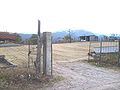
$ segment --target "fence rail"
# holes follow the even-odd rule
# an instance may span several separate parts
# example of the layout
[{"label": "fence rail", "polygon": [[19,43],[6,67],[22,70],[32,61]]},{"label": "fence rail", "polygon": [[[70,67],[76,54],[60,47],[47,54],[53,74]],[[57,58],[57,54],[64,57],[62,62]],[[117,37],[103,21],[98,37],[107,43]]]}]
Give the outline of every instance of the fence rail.
[{"label": "fence rail", "polygon": [[119,56],[120,52],[119,54],[120,50],[119,51],[120,47],[119,49],[120,45],[120,41],[119,40],[111,41],[111,40],[106,42],[101,40],[102,41],[94,42],[90,42],[89,47],[89,51],[88,56],[89,58],[88,59],[89,61],[92,60],[103,63],[114,64],[115,64],[119,65],[120,61],[120,54]]}]

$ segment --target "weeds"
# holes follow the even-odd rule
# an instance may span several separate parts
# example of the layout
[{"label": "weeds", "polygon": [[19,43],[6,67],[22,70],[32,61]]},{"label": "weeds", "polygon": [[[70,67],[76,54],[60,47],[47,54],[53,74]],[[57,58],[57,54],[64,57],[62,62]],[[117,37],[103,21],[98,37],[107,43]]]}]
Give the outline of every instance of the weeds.
[{"label": "weeds", "polygon": [[[0,90],[5,90],[3,89],[10,90],[15,90],[17,89],[13,89],[16,88],[18,89],[16,90],[20,90],[18,88],[21,90],[26,90],[23,88],[28,88],[32,86],[39,86],[39,88],[45,85],[49,84],[53,84],[58,82],[65,79],[63,78],[65,77],[59,76],[42,76],[39,78],[36,77],[34,70],[30,69],[28,73],[28,70],[26,68],[22,68],[14,67],[16,68],[12,68],[2,69],[0,71]],[[8,88],[10,89],[7,89]]]}]

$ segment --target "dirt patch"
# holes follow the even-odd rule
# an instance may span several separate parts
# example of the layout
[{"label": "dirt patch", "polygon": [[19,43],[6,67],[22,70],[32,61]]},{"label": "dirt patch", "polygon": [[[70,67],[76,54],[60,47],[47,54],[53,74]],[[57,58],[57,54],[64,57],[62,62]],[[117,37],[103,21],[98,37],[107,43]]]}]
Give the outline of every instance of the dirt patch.
[{"label": "dirt patch", "polygon": [[54,66],[55,71],[59,73],[59,74],[64,76],[66,79],[58,83],[54,84],[55,85],[46,89],[49,90],[76,90],[110,90],[112,88],[116,89],[116,83],[117,85],[117,90],[119,90],[120,89],[119,85],[120,87],[120,78],[119,71],[115,71],[110,69],[100,68],[95,67],[85,63],[79,62],[75,61],[77,62],[68,63],[70,62],[64,63],[59,63],[55,65]]}]

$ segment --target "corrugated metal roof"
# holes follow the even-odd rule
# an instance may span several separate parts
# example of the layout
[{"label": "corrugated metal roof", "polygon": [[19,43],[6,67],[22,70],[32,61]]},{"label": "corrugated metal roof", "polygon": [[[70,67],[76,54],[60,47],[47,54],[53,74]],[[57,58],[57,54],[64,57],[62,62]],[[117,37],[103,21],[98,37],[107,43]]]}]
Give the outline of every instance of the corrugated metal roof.
[{"label": "corrugated metal roof", "polygon": [[0,32],[0,39],[15,39],[16,37],[16,33],[3,32]]}]

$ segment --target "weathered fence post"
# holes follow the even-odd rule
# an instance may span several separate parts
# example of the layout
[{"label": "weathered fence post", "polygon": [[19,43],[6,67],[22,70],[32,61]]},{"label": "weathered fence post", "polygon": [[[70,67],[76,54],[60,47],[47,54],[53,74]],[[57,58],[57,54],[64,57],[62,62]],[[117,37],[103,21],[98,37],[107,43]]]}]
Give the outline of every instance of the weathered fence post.
[{"label": "weathered fence post", "polygon": [[52,57],[51,49],[52,51],[51,42],[51,32],[43,32],[43,74],[46,75],[52,75],[52,62],[51,55]]},{"label": "weathered fence post", "polygon": [[120,65],[120,40],[119,38],[119,42],[118,46],[119,44],[118,49],[119,47],[118,54],[118,65]]},{"label": "weathered fence post", "polygon": [[30,41],[28,41],[28,68],[30,68],[30,53],[31,55],[30,46]]},{"label": "weathered fence post", "polygon": [[103,49],[102,44],[102,39],[101,37],[100,44],[100,53],[99,64],[101,63],[102,55],[102,47]]},{"label": "weathered fence post", "polygon": [[36,73],[36,74],[38,78],[41,74],[42,76],[41,65],[41,52],[42,44],[40,34],[40,20],[38,20],[38,34],[37,47],[37,55],[35,63]]},{"label": "weathered fence post", "polygon": [[89,43],[89,47],[88,48],[89,52],[88,55],[89,53],[88,58],[88,62],[90,60],[90,56],[91,48],[90,50],[91,46],[91,40]]}]

